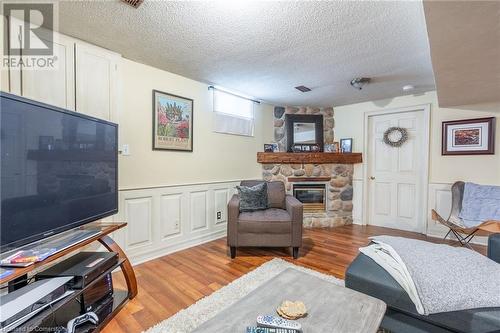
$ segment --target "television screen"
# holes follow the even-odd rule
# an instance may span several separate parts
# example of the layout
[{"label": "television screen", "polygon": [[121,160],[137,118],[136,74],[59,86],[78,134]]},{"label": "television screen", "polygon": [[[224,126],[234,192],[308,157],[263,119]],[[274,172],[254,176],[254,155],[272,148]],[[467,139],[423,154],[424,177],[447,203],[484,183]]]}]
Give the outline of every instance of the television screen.
[{"label": "television screen", "polygon": [[0,108],[1,142],[0,148],[1,162],[0,196],[1,201],[0,212],[1,226],[0,235],[2,252],[116,213],[118,205],[117,170],[117,125],[112,123],[36,102],[2,92]]}]

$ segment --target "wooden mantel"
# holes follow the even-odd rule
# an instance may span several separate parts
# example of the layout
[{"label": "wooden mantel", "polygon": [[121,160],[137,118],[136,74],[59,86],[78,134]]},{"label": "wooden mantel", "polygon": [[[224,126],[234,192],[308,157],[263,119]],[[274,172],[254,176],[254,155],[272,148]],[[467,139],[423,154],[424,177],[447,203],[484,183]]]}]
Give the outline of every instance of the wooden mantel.
[{"label": "wooden mantel", "polygon": [[278,152],[274,153],[268,152],[257,152],[257,162],[263,164],[349,164],[362,163],[362,153],[320,153],[322,152],[314,153],[294,153]]}]

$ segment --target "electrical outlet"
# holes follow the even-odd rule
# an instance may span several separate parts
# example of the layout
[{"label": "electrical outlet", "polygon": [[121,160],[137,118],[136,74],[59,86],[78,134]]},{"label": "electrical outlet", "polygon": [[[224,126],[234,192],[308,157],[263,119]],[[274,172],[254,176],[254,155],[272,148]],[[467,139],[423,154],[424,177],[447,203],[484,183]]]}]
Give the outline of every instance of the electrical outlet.
[{"label": "electrical outlet", "polygon": [[219,210],[217,213],[217,220],[221,220],[222,218],[222,214]]}]

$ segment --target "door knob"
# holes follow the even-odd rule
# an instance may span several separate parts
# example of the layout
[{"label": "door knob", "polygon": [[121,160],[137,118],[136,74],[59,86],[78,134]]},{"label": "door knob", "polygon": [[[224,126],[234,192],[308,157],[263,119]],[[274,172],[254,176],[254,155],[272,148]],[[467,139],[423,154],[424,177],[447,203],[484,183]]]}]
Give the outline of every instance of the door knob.
[{"label": "door knob", "polygon": [[370,177],[371,180],[375,180],[375,177],[373,176]]}]

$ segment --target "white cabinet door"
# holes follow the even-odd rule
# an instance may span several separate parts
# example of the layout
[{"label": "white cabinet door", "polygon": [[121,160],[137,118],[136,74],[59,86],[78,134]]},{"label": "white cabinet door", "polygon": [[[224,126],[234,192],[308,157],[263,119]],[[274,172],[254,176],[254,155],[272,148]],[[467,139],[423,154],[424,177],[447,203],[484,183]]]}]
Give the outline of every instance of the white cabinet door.
[{"label": "white cabinet door", "polygon": [[84,43],[78,42],[75,47],[76,57],[76,111],[99,118],[116,121],[117,73],[120,56],[113,52]]},{"label": "white cabinet door", "polygon": [[[3,38],[7,37],[7,40],[3,42],[8,44],[9,49],[12,48],[18,49],[22,46],[21,35],[21,29],[23,22],[17,19],[11,17],[7,17],[1,16],[5,21],[9,27],[8,34],[3,31],[2,36]],[[2,79],[2,87],[8,87],[8,91],[13,94],[22,95],[21,86],[21,69],[19,65],[14,67],[9,67],[7,71],[5,68],[2,72],[2,76],[3,75],[7,74],[7,79]],[[9,54],[3,56],[11,62],[20,63],[20,55],[13,55]],[[2,29],[6,29],[3,23],[2,25]],[[2,42],[2,49],[4,44]]]},{"label": "white cabinet door", "polygon": [[[12,93],[26,97],[35,100],[67,109],[74,110],[74,39],[57,33],[58,32],[51,32],[54,36],[54,57],[49,57],[53,62],[53,67],[44,67],[40,68],[27,65],[19,65],[20,56],[9,56],[17,65],[9,68],[8,73],[8,90]],[[18,49],[24,44],[22,30],[25,22],[9,16],[9,34],[7,42],[9,46]],[[31,64],[32,58],[24,56],[22,57],[24,64]],[[2,81],[2,88],[6,86]],[[44,40],[44,37],[37,37]]]},{"label": "white cabinet door", "polygon": [[[4,53],[3,47],[4,43],[4,42],[8,43],[8,36],[6,40],[5,38],[4,40],[4,30],[5,22],[7,22],[7,18],[5,16],[1,15],[0,16],[1,20],[0,21],[0,49],[1,47],[0,59],[3,65],[8,59],[8,58]],[[9,68],[5,66],[1,65],[3,66],[0,66],[0,90],[6,92],[10,92],[9,81]]]},{"label": "white cabinet door", "polygon": [[75,99],[74,94],[75,90],[74,81],[74,45],[75,43],[73,39],[59,34],[54,43],[54,56],[56,56],[53,68],[41,69],[34,69],[22,68],[22,95],[29,98],[52,105],[71,110],[75,110]]}]

